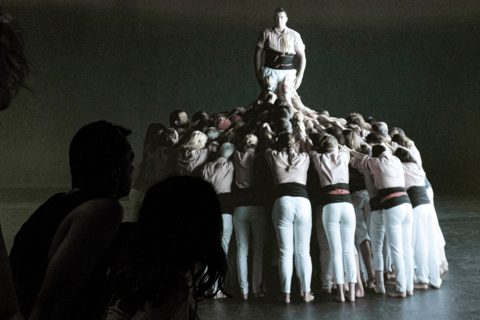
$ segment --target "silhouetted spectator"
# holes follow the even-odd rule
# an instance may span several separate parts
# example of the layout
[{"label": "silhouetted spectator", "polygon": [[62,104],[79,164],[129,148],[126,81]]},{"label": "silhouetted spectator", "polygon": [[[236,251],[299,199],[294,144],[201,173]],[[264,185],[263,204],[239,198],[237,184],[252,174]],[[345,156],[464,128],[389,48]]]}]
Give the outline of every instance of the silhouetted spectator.
[{"label": "silhouetted spectator", "polygon": [[131,147],[126,138],[131,132],[123,127],[114,125],[104,121],[98,121],[85,126],[78,131],[71,142],[69,154],[72,179],[72,189],[67,193],[56,194],[40,207],[23,225],[17,234],[10,256],[12,270],[21,309],[24,316],[30,319],[96,319],[101,317],[106,304],[104,286],[106,272],[110,264],[107,253],[123,217],[123,209],[118,199],[128,194],[131,182],[133,154]]},{"label": "silhouetted spectator", "polygon": [[[197,178],[186,176],[165,179],[148,190],[141,208],[138,224],[131,239],[114,272],[114,296],[104,319],[108,320],[127,319],[195,319],[196,303],[203,298],[212,298],[218,291],[223,290],[227,268],[226,256],[222,248],[222,217],[220,203],[214,189],[208,183]],[[219,283],[216,292],[211,290],[214,283]]]}]

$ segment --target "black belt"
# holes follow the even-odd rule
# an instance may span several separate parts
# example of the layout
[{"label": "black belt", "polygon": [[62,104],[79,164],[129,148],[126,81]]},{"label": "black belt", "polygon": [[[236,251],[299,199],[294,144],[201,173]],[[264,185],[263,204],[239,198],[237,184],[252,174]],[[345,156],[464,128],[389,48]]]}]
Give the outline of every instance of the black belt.
[{"label": "black belt", "polygon": [[265,58],[265,62],[264,66],[270,68],[283,70],[294,69],[293,64],[293,59],[295,55],[296,54],[287,53],[283,53],[273,50],[268,49],[266,52]]}]

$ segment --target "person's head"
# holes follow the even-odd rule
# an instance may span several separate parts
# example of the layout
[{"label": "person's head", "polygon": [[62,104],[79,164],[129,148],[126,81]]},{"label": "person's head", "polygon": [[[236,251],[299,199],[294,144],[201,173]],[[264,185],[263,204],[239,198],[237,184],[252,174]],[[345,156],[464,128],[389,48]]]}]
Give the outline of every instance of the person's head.
[{"label": "person's head", "polygon": [[184,110],[180,109],[179,109],[170,113],[169,122],[171,127],[175,129],[179,128],[183,128],[187,126],[188,126],[189,122],[187,114]]},{"label": "person's head", "polygon": [[28,89],[25,83],[26,77],[30,71],[30,67],[27,59],[24,53],[24,42],[22,32],[20,28],[16,22],[9,14],[5,12],[3,7],[0,3],[0,90],[0,111],[9,108],[12,99],[18,92],[21,87]]},{"label": "person's head", "polygon": [[395,134],[392,138],[392,142],[395,142],[399,145],[404,147],[409,148],[412,146],[412,142],[408,137],[400,135],[401,134]]},{"label": "person's head", "polygon": [[329,128],[325,131],[329,134],[335,137],[338,143],[342,145],[345,145],[345,140],[342,131],[339,127],[334,126]]},{"label": "person's head", "polygon": [[163,124],[159,123],[151,123],[148,127],[146,133],[144,143],[144,148],[149,144],[153,142],[165,128],[165,126]]},{"label": "person's head", "polygon": [[196,112],[192,115],[192,122],[196,122],[202,119],[209,119],[209,117],[207,113],[205,111],[201,110]]},{"label": "person's head", "polygon": [[365,120],[366,122],[372,126],[377,122],[376,119],[371,116],[368,116]]},{"label": "person's head", "polygon": [[183,148],[189,150],[199,150],[205,148],[208,138],[206,134],[202,132],[198,131],[195,131],[191,133],[189,138],[187,142],[184,144]]},{"label": "person's head", "polygon": [[216,140],[214,140],[209,143],[207,149],[208,147],[209,154],[213,160],[215,154],[217,153],[220,146],[220,143]]},{"label": "person's head", "polygon": [[222,116],[223,117],[218,117],[215,122],[215,126],[217,129],[222,131],[225,130],[229,129],[231,125],[231,121],[227,118]]},{"label": "person's head", "polygon": [[366,142],[371,145],[381,144],[382,143],[384,139],[382,135],[379,133],[376,132],[372,132],[368,134],[365,139],[366,139]]},{"label": "person's head", "polygon": [[347,124],[354,124],[361,128],[362,129],[367,129],[368,131],[368,125],[365,121],[362,115],[358,113],[352,113],[345,119],[347,120]]},{"label": "person's head", "polygon": [[372,157],[377,158],[384,152],[386,151],[386,147],[382,145],[378,144],[379,145],[374,145],[372,148]]},{"label": "person's head", "polygon": [[274,19],[275,27],[280,29],[283,30],[286,26],[288,19],[286,10],[280,7],[279,7],[274,10],[274,15],[273,13]]},{"label": "person's head", "polygon": [[171,147],[178,143],[179,138],[178,134],[175,129],[171,128],[166,128],[160,133],[159,137],[159,141],[158,145],[164,147]]},{"label": "person's head", "polygon": [[228,142],[224,142],[221,146],[218,152],[218,157],[222,157],[227,159],[228,160],[232,155],[235,151],[235,147],[232,143]]},{"label": "person's head", "polygon": [[292,123],[286,118],[281,118],[278,122],[277,132],[281,133],[284,132],[292,133],[293,132]]},{"label": "person's head", "polygon": [[323,115],[327,117],[330,117],[329,112],[327,110],[319,109],[318,111],[317,109],[317,113],[320,115]]},{"label": "person's head", "polygon": [[413,163],[417,162],[415,160],[412,156],[410,152],[409,152],[403,148],[397,148],[394,154],[397,158],[399,158],[401,162],[408,163]]},{"label": "person's head", "polygon": [[214,140],[218,138],[220,134],[218,130],[215,127],[211,127],[207,129],[206,134],[209,140]]},{"label": "person's head", "polygon": [[349,129],[343,131],[343,133],[345,141],[345,146],[349,147],[349,148],[359,152],[361,152],[361,142],[360,137],[356,132],[356,131]]},{"label": "person's head", "polygon": [[326,134],[320,138],[320,141],[316,144],[318,147],[317,151],[320,153],[328,153],[338,151],[338,142],[334,135]]},{"label": "person's head", "polygon": [[240,143],[240,148],[243,152],[244,151],[248,149],[254,149],[257,147],[258,143],[258,137],[253,134],[247,134]]},{"label": "person's head", "polygon": [[399,134],[401,136],[405,137],[405,131],[404,133],[403,129],[396,127],[392,127],[389,132],[389,134],[392,138],[392,140],[394,135]]},{"label": "person's head", "polygon": [[72,179],[72,188],[101,189],[106,192],[117,198],[121,198],[129,193],[131,182],[133,169],[132,162],[134,157],[130,144],[126,138],[131,132],[123,127],[112,124],[105,121],[98,121],[82,127],[75,135],[70,145],[69,152],[69,160]]},{"label": "person's head", "polygon": [[211,298],[215,293],[210,291],[214,284],[218,283],[218,290],[223,290],[227,269],[226,255],[222,248],[222,236],[223,228],[221,207],[217,194],[210,184],[200,179],[188,176],[176,176],[164,180],[151,187],[146,193],[140,210],[138,223],[114,273],[114,293],[121,298],[128,298],[132,301],[149,302],[154,306],[160,305],[176,294],[176,291],[188,282],[192,287],[192,294],[196,301],[207,297]]}]

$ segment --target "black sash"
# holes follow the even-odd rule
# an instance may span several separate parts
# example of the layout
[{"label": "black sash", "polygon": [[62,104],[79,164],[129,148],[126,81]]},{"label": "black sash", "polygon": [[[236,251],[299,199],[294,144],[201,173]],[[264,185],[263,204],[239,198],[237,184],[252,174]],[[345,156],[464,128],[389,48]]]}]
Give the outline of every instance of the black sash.
[{"label": "black sash", "polygon": [[412,204],[413,209],[414,208],[420,205],[425,204],[430,204],[430,200],[426,191],[426,190],[425,186],[411,186],[407,191],[408,194]]},{"label": "black sash", "polygon": [[275,192],[276,192],[276,197],[277,199],[283,196],[302,197],[309,199],[307,190],[305,185],[298,183],[285,183],[277,185]]},{"label": "black sash", "polygon": [[405,188],[401,187],[394,187],[392,188],[387,188],[379,190],[379,196],[382,208],[385,209],[389,209],[404,203],[411,203],[408,195],[406,192]]},{"label": "black sash", "polygon": [[352,201],[350,193],[346,194],[329,194],[329,192],[336,190],[341,190],[341,189],[345,190],[349,192],[349,184],[341,183],[337,183],[339,184],[334,184],[323,187],[321,191],[323,197],[322,202],[323,206],[332,203],[338,203],[345,202],[352,203]]},{"label": "black sash", "polygon": [[265,62],[264,66],[272,69],[276,69],[285,70],[294,69],[293,64],[293,59],[295,55],[296,54],[286,53],[282,53],[274,50],[268,49],[266,52],[265,58]]}]

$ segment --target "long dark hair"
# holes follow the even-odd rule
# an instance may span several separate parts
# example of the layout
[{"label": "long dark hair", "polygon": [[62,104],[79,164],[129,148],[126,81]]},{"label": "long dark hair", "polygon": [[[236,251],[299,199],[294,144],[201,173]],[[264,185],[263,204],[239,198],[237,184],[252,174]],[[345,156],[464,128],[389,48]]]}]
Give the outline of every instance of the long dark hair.
[{"label": "long dark hair", "polygon": [[24,42],[22,32],[20,28],[16,22],[9,14],[5,12],[2,5],[0,3],[0,110],[6,109],[10,104],[12,97],[16,95],[20,87],[28,88],[25,83],[25,79],[30,70],[30,65],[24,53]]},{"label": "long dark hair", "polygon": [[287,149],[288,159],[288,164],[289,164],[286,169],[287,172],[289,172],[290,168],[293,163],[293,159],[295,155],[294,144],[295,144],[295,140],[292,134],[287,132],[283,132],[278,135],[275,149],[278,151],[282,151],[285,147]]},{"label": "long dark hair", "polygon": [[[197,302],[206,298],[211,298],[220,290],[224,291],[227,268],[226,256],[221,244],[223,228],[220,203],[217,195],[211,185],[200,179],[187,176],[175,176],[156,184],[147,191],[140,211],[138,224],[126,249],[121,257],[113,279],[114,291],[118,297],[142,306],[147,301],[155,306],[165,303],[182,288],[191,288],[193,297]],[[210,290],[217,281],[218,291]],[[185,279],[189,285],[185,285]]]}]

